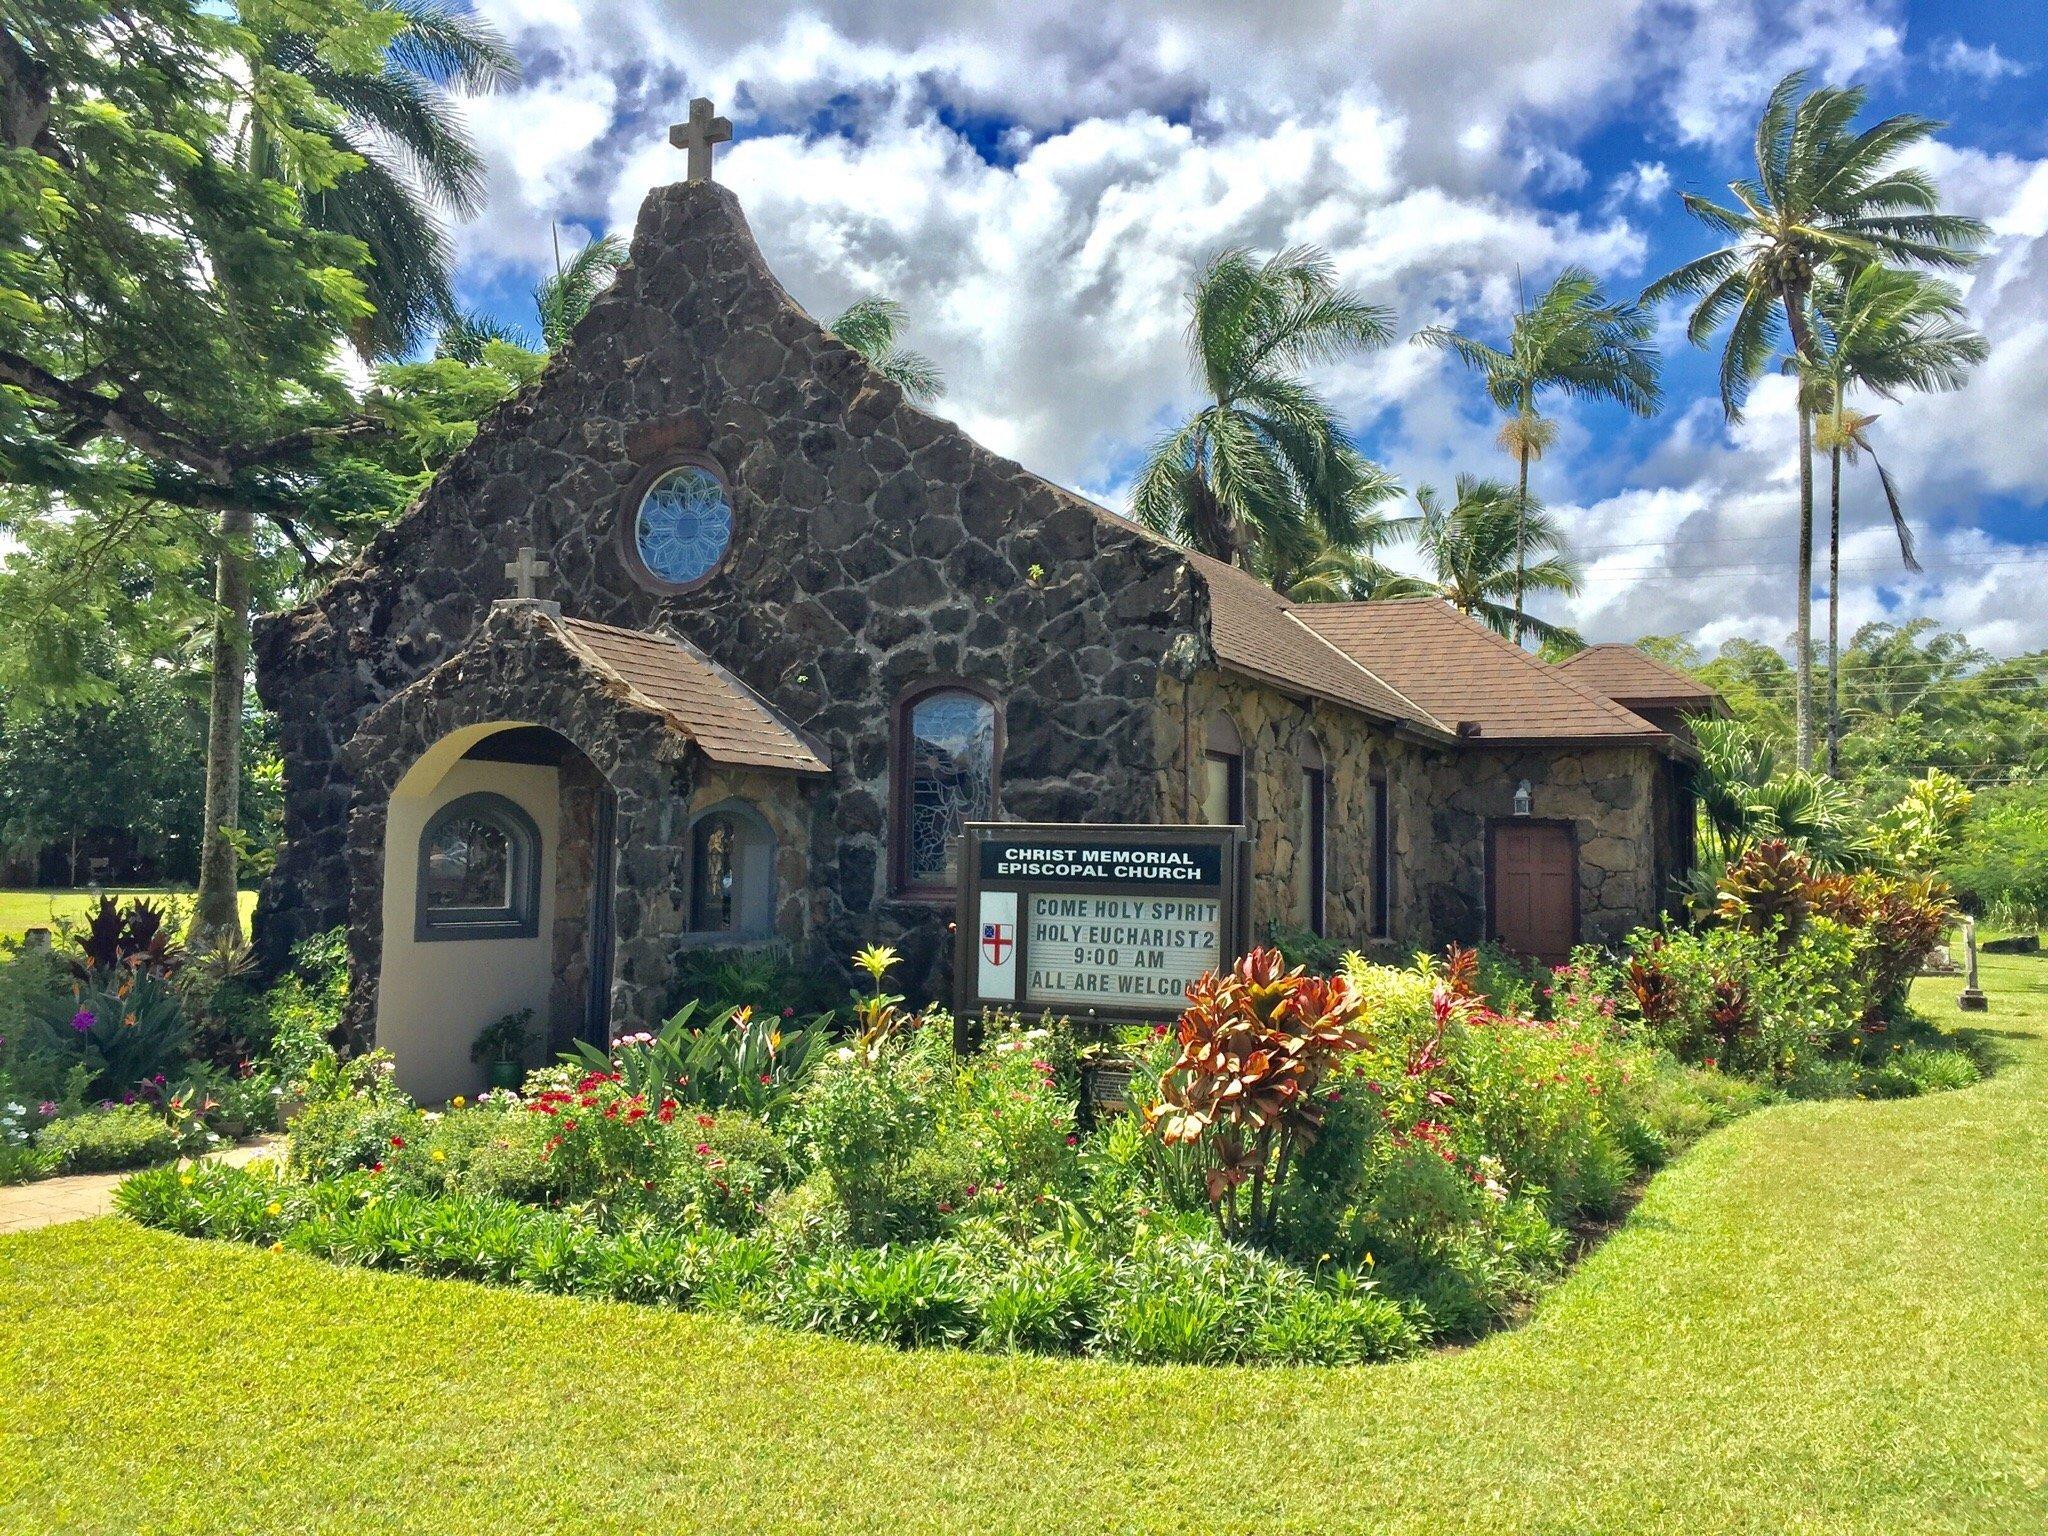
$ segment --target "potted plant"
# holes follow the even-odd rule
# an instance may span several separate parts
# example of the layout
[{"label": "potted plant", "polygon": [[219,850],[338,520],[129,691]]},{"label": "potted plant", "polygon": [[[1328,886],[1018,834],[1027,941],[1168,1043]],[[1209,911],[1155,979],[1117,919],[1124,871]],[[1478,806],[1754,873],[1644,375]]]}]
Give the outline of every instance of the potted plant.
[{"label": "potted plant", "polygon": [[472,1047],[472,1060],[487,1067],[487,1082],[491,1089],[517,1089],[525,1079],[528,1037],[533,1011],[528,1008],[502,1016],[480,1031]]}]

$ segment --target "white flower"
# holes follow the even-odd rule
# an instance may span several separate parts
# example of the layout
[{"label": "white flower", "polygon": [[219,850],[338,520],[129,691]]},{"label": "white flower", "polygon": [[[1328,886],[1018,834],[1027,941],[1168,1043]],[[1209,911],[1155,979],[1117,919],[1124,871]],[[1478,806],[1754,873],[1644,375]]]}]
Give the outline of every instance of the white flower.
[{"label": "white flower", "polygon": [[837,1059],[843,1063],[851,1063],[855,1058],[855,1052],[851,1047],[843,1046],[836,1053]]}]

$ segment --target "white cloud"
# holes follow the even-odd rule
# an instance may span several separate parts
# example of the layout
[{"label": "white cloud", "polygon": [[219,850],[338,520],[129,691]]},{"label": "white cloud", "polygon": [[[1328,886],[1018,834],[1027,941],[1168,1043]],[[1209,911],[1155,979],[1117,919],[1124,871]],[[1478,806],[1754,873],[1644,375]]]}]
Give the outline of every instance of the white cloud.
[{"label": "white cloud", "polygon": [[1952,38],[1932,52],[1932,61],[1937,68],[1947,72],[1971,76],[1988,84],[2003,78],[2023,76],[2029,72],[2031,66],[2008,58],[1994,44],[1980,46],[1972,45],[1959,38]]},{"label": "white cloud", "polygon": [[[821,319],[863,293],[889,293],[911,313],[911,342],[937,358],[951,386],[942,407],[982,440],[1051,476],[1121,503],[1136,456],[1192,396],[1183,351],[1183,290],[1218,247],[1321,244],[1346,280],[1395,310],[1402,333],[1433,321],[1497,332],[1517,307],[1519,285],[1578,261],[1627,293],[1648,260],[1642,221],[1669,200],[1679,152],[1738,156],[1762,98],[1787,69],[1884,82],[1906,61],[1902,0],[1356,0],[1135,0],[1119,6],[1052,7],[983,0],[699,7],[668,0],[477,0],[528,63],[525,84],[467,108],[490,161],[491,206],[459,239],[472,274],[538,273],[557,217],[628,230],[646,189],[681,174],[665,132],[694,94],[712,95],[739,131],[718,161],[780,278]],[[2025,557],[1968,526],[1985,493],[2038,498],[2048,470],[2048,162],[1934,144],[1922,151],[1952,204],[1988,219],[1998,242],[1967,288],[1994,354],[1965,392],[1884,405],[1877,434],[1923,531],[1929,576],[1903,582],[1880,504],[1861,478],[1852,498],[1848,611],[1867,618],[1898,602],[2026,644],[2048,645],[2048,608],[2027,599]],[[1560,611],[1602,639],[1664,630],[1780,638],[1791,628],[1792,424],[1787,386],[1768,379],[1733,430],[1712,399],[1680,403],[1627,453],[1565,405],[1560,439],[1539,475],[1590,564],[1586,595]],[[1327,371],[1319,382],[1408,484],[1507,470],[1470,382],[1443,354],[1403,344]],[[1622,114],[1642,135],[1645,159],[1590,188],[1586,135]],[[1683,346],[1676,315],[1659,317],[1667,352]]]}]

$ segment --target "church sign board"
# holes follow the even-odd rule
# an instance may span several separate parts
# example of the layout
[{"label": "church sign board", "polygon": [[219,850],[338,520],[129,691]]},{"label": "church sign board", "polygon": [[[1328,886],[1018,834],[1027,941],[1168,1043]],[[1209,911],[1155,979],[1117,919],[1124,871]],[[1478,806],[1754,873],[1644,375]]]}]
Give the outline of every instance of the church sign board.
[{"label": "church sign board", "polygon": [[1185,990],[1201,973],[1227,967],[1244,948],[1246,846],[1241,828],[1223,826],[968,823],[963,831],[955,971],[961,1014],[990,1007],[1053,1012],[1092,1022],[1143,1021],[1176,1017],[1185,1006]]}]

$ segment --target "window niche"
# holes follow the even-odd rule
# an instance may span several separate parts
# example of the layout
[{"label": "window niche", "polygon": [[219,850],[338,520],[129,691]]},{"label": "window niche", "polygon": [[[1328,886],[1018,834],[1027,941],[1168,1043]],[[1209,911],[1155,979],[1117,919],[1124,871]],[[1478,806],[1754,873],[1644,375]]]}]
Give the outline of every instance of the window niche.
[{"label": "window niche", "polygon": [[994,819],[998,804],[1001,748],[1001,716],[995,699],[975,685],[951,682],[915,688],[898,702],[892,742],[893,858],[896,890],[901,894],[936,900],[952,896],[957,884],[958,840],[964,821]]},{"label": "window niche", "polygon": [[1319,938],[1326,935],[1328,780],[1324,756],[1314,736],[1306,735],[1298,754],[1302,795],[1298,855],[1301,865],[1296,886],[1298,923]]},{"label": "window niche", "polygon": [[1207,720],[1198,785],[1202,823],[1214,825],[1247,825],[1245,756],[1241,737],[1229,716],[1217,714]]},{"label": "window niche", "polygon": [[759,811],[743,800],[726,800],[698,814],[691,823],[689,845],[689,929],[695,939],[739,943],[759,942],[774,939],[777,898],[775,834]]},{"label": "window niche", "polygon": [[480,792],[460,797],[433,814],[422,833],[418,857],[415,939],[422,942],[533,937],[538,933],[541,840],[535,822],[519,805],[502,795]]}]

